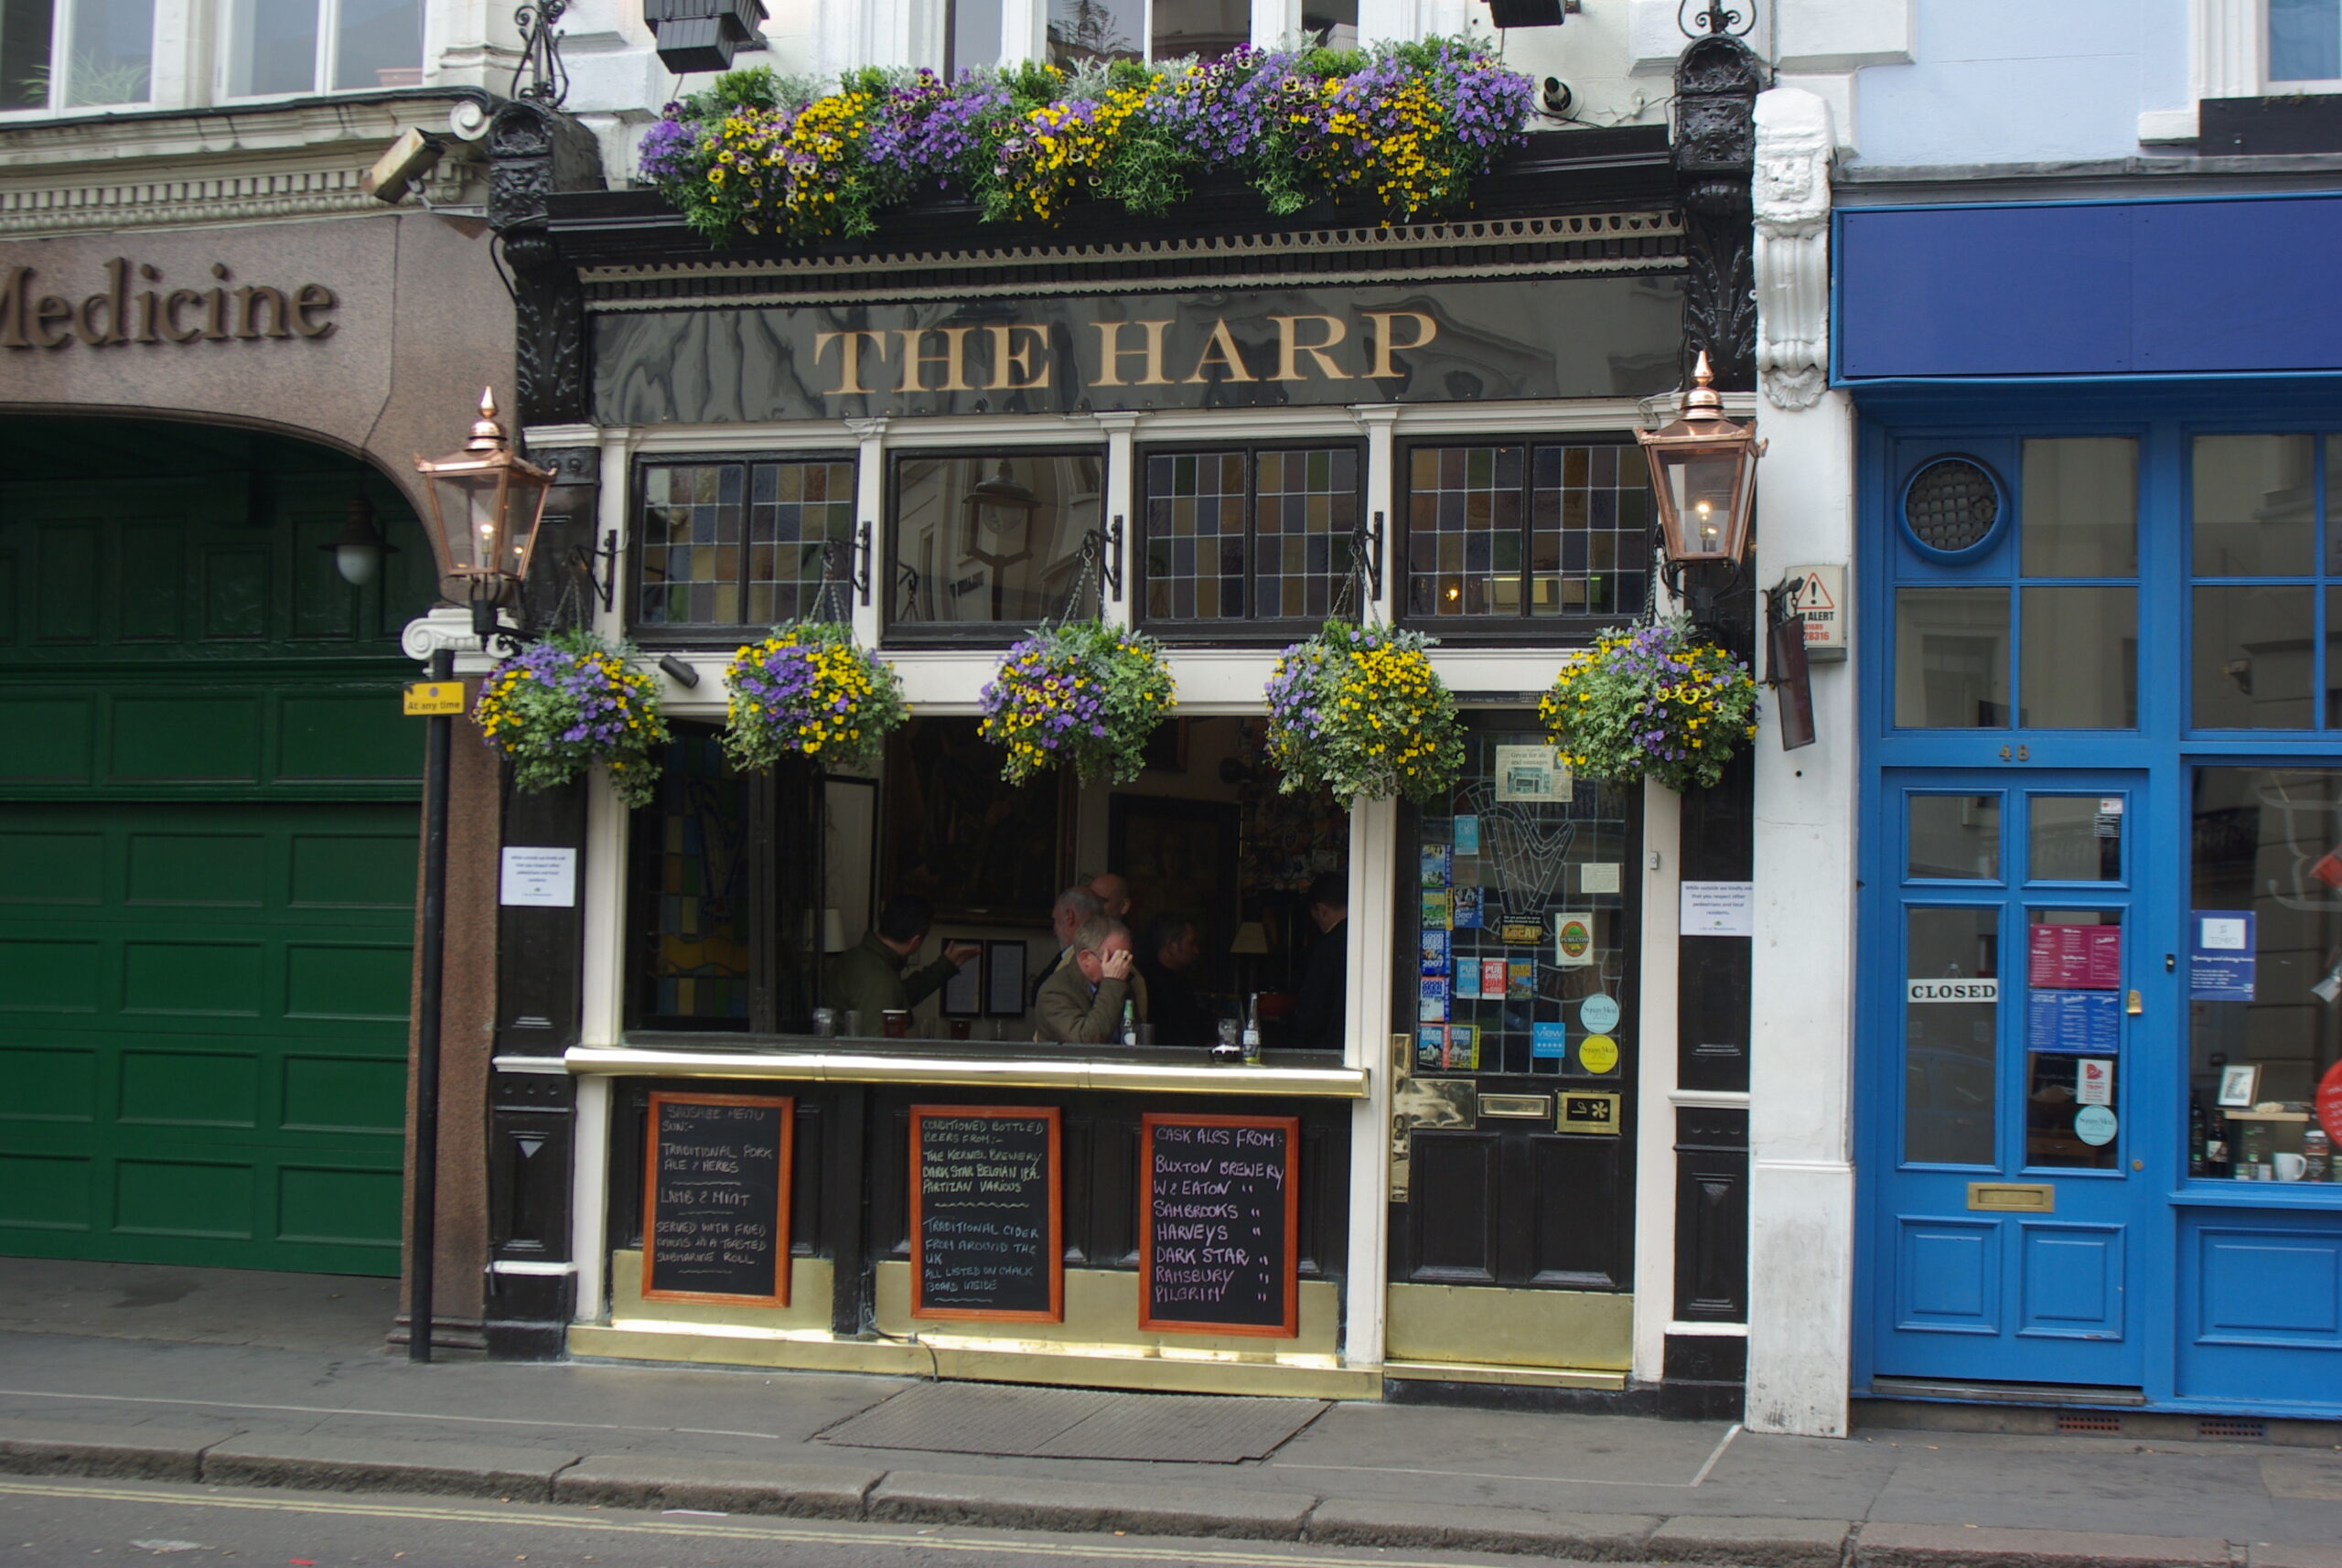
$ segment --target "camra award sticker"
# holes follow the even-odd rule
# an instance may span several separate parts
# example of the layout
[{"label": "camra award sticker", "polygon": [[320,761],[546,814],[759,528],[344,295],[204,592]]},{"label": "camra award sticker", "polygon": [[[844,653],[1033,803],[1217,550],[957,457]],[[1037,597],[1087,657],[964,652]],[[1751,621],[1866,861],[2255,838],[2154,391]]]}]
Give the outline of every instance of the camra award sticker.
[{"label": "camra award sticker", "polygon": [[1591,914],[1567,913],[1557,916],[1555,929],[1555,961],[1558,967],[1585,967],[1593,961],[1595,941]]},{"label": "camra award sticker", "polygon": [[2085,1105],[2077,1114],[2075,1122],[2075,1134],[2081,1142],[2091,1146],[2100,1146],[2111,1142],[2117,1132],[2117,1119],[2113,1112],[2102,1105]]},{"label": "camra award sticker", "polygon": [[1579,1023],[1589,1033],[1606,1034],[1617,1025],[1621,1016],[1621,1007],[1617,1000],[1604,993],[1595,993],[1585,998],[1580,1004]]},{"label": "camra award sticker", "polygon": [[1579,1045],[1579,1058],[1583,1069],[1589,1073],[1603,1074],[1612,1071],[1617,1065],[1620,1052],[1617,1043],[1609,1035],[1595,1034],[1585,1037]]}]

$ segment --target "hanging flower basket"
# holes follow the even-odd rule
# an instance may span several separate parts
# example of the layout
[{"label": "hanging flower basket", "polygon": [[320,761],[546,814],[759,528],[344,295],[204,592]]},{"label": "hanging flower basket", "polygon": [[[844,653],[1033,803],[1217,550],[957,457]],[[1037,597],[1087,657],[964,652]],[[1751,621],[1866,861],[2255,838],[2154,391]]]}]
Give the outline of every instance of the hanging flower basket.
[{"label": "hanging flower basket", "polygon": [[1070,764],[1084,784],[1100,778],[1125,783],[1142,772],[1144,745],[1175,706],[1175,688],[1157,640],[1140,633],[1090,618],[1043,628],[1013,647],[982,695],[981,735],[1004,749],[1003,777],[1014,785],[1061,765]]},{"label": "hanging flower basket", "polygon": [[631,665],[637,650],[623,643],[614,644],[586,629],[554,633],[495,665],[484,682],[472,714],[489,746],[512,763],[517,787],[533,793],[564,786],[596,765],[607,766],[621,800],[629,807],[648,804],[656,793],[658,770],[649,754],[671,737],[661,713],[656,682]]},{"label": "hanging flower basket", "polygon": [[890,663],[854,643],[848,629],[835,622],[799,619],[774,627],[764,639],[738,650],[725,673],[730,698],[722,745],[735,767],[744,770],[767,769],[786,755],[797,754],[829,766],[854,766],[875,762],[882,753],[886,736],[908,715],[899,680]]},{"label": "hanging flower basket", "polygon": [[1453,695],[1432,667],[1427,651],[1433,641],[1421,634],[1330,619],[1316,636],[1285,650],[1267,686],[1269,759],[1283,771],[1284,791],[1320,787],[1340,800],[1402,797],[1426,805],[1451,790],[1466,762],[1463,728]]},{"label": "hanging flower basket", "polygon": [[1748,668],[1723,648],[1699,639],[1686,623],[1662,622],[1626,630],[1607,629],[1595,645],[1572,656],[1540,704],[1540,714],[1569,765],[1576,773],[1617,783],[1652,779],[1678,791],[1716,784],[1732,757],[1756,733],[1757,691]]},{"label": "hanging flower basket", "polygon": [[[973,203],[986,222],[1056,223],[1082,199],[1111,199],[1135,215],[1157,215],[1188,199],[1198,177],[1242,178],[1281,216],[1330,196],[1398,222],[1469,208],[1474,184],[1522,139],[1534,84],[1471,38],[1384,43],[1370,52],[1314,48],[1268,52],[1241,47],[1212,60],[1096,60],[1069,70],[1035,62],[966,70],[951,82],[929,71],[852,70],[818,96],[757,67],[725,73],[707,91],[668,104],[639,146],[639,171],[695,230],[717,244],[742,233],[795,242],[871,233],[886,212],[942,189]],[[1082,5],[1072,19],[1050,23],[1060,45],[1096,54],[1112,48],[1104,9]]]}]

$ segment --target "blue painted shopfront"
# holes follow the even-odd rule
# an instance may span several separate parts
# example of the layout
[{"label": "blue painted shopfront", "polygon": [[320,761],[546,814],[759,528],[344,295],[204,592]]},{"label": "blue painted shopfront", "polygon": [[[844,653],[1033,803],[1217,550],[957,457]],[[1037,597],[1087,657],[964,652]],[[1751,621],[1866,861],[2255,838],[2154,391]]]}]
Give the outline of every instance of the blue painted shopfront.
[{"label": "blue painted shopfront", "polygon": [[1856,625],[1865,736],[1858,1012],[1858,1391],[2047,1396],[2205,1412],[2342,1415],[2342,1180],[2313,1181],[2316,1090],[2342,1059],[2342,317],[2331,310],[2330,258],[2342,249],[2342,195],[1851,209],[1838,216],[1834,375],[1862,413]]}]

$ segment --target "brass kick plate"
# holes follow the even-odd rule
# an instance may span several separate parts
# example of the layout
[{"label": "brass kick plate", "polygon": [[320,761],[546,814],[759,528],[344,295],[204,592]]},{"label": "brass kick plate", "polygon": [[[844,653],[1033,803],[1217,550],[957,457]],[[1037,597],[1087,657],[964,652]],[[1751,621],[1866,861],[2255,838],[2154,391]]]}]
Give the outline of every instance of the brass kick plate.
[{"label": "brass kick plate", "polygon": [[1477,1112],[1481,1118],[1517,1118],[1542,1120],[1553,1113],[1553,1101],[1550,1095],[1483,1093],[1478,1096]]},{"label": "brass kick plate", "polygon": [[1971,1210],[2010,1210],[2042,1213],[2054,1212],[2056,1189],[2048,1184],[2020,1184],[1977,1182],[1968,1186],[1967,1208]]}]

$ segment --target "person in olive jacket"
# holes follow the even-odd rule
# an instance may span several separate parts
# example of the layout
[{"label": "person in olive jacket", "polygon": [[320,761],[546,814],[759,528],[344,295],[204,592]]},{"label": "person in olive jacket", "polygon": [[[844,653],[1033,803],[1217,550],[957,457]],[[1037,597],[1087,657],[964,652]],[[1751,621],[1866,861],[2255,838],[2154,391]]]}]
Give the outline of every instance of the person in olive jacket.
[{"label": "person in olive jacket", "polygon": [[842,1028],[846,1009],[858,1012],[857,1028],[864,1035],[875,1036],[881,1032],[884,1011],[908,1010],[940,988],[982,950],[979,943],[956,943],[946,947],[940,958],[907,974],[904,967],[924,944],[934,919],[931,904],[916,895],[897,895],[886,902],[876,926],[856,946],[837,955],[831,965],[824,1000],[840,1010]]},{"label": "person in olive jacket", "polygon": [[1040,1026],[1036,1039],[1068,1044],[1102,1044],[1119,1039],[1124,1001],[1133,1002],[1138,1021],[1147,1019],[1144,983],[1136,973],[1130,933],[1122,923],[1097,915],[1083,921],[1074,940],[1072,961],[1058,967],[1040,989],[1037,1004]]}]

